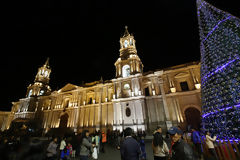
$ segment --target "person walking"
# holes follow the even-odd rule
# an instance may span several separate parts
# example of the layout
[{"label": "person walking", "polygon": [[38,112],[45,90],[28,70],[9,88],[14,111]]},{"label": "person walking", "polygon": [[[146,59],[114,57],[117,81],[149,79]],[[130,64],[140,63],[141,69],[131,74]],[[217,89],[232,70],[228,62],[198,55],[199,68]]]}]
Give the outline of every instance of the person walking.
[{"label": "person walking", "polygon": [[133,132],[131,128],[126,128],[124,132],[124,135],[125,139],[121,145],[120,147],[121,159],[124,160],[139,160],[141,152],[139,143],[132,137],[132,134]]},{"label": "person walking", "polygon": [[183,132],[176,127],[171,127],[168,131],[168,132],[170,135],[172,143],[170,148],[169,153],[171,160],[196,160],[196,158],[194,156],[192,148],[181,138]]},{"label": "person walking", "polygon": [[201,159],[201,141],[199,133],[196,129],[192,128],[192,139],[194,146],[196,152],[199,159]]},{"label": "person walking", "polygon": [[167,156],[169,151],[168,147],[166,143],[163,139],[162,135],[158,132],[159,133],[155,133],[154,136],[152,143],[152,147],[154,156],[154,160],[167,160]]},{"label": "person walking", "polygon": [[101,143],[102,141],[101,146],[101,150],[104,154],[105,152],[105,148],[104,148],[107,141],[107,136],[105,132],[103,130],[102,134],[102,138]]},{"label": "person walking", "polygon": [[66,146],[66,137],[63,137],[61,141],[59,149],[60,151],[60,156],[61,158],[61,154],[64,149]]},{"label": "person walking", "polygon": [[84,130],[82,133],[81,141],[80,144],[81,144],[80,147],[80,160],[88,160],[89,154],[90,156],[90,150],[91,152],[92,148],[94,145],[91,144],[88,139],[89,139],[89,132],[88,130]]},{"label": "person walking", "polygon": [[57,138],[54,138],[53,141],[52,140],[48,146],[46,152],[47,150],[46,158],[47,156],[47,160],[55,160],[57,157]]},{"label": "person walking", "polygon": [[213,139],[210,135],[210,132],[206,131],[205,133],[206,137],[206,144],[210,153],[214,158],[216,160],[218,160],[218,157],[216,152],[214,146],[213,142],[216,141],[216,136],[213,137]]},{"label": "person walking", "polygon": [[140,138],[139,144],[140,142],[141,156],[141,160],[146,160],[146,156],[147,158],[146,153],[145,144],[143,134]]}]

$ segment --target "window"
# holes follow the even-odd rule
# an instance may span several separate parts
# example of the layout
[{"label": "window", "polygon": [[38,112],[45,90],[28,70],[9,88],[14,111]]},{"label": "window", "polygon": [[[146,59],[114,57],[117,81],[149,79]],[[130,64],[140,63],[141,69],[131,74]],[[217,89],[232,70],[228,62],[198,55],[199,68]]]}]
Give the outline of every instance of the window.
[{"label": "window", "polygon": [[180,82],[181,90],[184,91],[189,91],[188,83],[185,81],[184,82]]},{"label": "window", "polygon": [[89,104],[92,104],[92,98],[89,99]]},{"label": "window", "polygon": [[145,89],[145,96],[150,96],[148,87],[146,88]]},{"label": "window", "polygon": [[39,95],[43,95],[44,94],[44,90],[41,90]]},{"label": "window", "polygon": [[130,66],[128,65],[124,65],[122,68],[122,73],[123,75],[121,76],[126,77],[130,76]]},{"label": "window", "polygon": [[129,117],[131,116],[131,112],[130,108],[127,107],[126,110],[126,116]]},{"label": "window", "polygon": [[125,48],[129,47],[128,46],[128,41],[126,40],[125,39],[124,44]]},{"label": "window", "polygon": [[32,88],[29,92],[28,96],[29,98],[32,94]]},{"label": "window", "polygon": [[132,39],[130,39],[130,40],[130,44],[132,47],[133,43]]}]

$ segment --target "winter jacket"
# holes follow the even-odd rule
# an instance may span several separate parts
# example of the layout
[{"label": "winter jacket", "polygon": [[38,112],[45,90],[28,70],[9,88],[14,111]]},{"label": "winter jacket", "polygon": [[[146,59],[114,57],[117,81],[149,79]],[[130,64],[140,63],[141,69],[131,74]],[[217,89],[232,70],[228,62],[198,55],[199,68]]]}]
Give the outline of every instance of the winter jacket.
[{"label": "winter jacket", "polygon": [[185,140],[179,139],[179,141],[174,143],[172,147],[172,152],[171,150],[172,156],[171,160],[195,160],[196,158],[195,159],[194,154],[192,148],[185,142],[183,141]]},{"label": "winter jacket", "polygon": [[47,157],[54,157],[57,153],[57,149],[56,151],[57,147],[57,144],[53,141],[51,142],[50,143],[47,149]]},{"label": "winter jacket", "polygon": [[80,155],[84,156],[88,156],[90,153],[91,147],[92,149],[92,144],[89,142],[87,138],[83,138],[80,150]]},{"label": "winter jacket", "polygon": [[199,143],[201,143],[200,136],[198,132],[196,131],[195,130],[192,134],[192,140],[194,144]]}]

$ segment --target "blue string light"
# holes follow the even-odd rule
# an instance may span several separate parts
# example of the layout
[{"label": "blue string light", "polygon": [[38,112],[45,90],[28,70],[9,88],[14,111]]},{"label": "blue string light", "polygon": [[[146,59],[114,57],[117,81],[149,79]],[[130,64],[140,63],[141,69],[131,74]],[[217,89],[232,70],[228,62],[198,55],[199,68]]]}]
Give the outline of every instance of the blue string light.
[{"label": "blue string light", "polygon": [[238,140],[240,136],[240,65],[240,19],[213,6],[203,0],[197,0],[197,10],[200,36],[201,44],[200,42],[201,60],[201,81],[202,117],[203,130],[204,129],[208,130],[220,139]]}]

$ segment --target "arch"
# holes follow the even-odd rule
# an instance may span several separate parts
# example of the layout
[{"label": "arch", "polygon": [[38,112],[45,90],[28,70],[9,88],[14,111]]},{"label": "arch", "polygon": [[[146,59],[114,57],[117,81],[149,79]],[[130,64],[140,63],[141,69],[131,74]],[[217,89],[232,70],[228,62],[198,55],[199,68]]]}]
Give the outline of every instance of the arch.
[{"label": "arch", "polygon": [[184,106],[182,112],[183,110],[183,114],[187,108],[192,107],[197,108],[195,109],[199,110],[200,113],[201,111],[201,107],[197,106],[199,105],[191,104],[187,104],[189,105]]},{"label": "arch", "polygon": [[60,119],[59,128],[67,128],[68,120],[69,117],[67,113],[63,113],[65,114],[61,115]]},{"label": "arch", "polygon": [[200,129],[201,119],[201,112],[195,107],[189,106],[191,107],[186,108],[184,111],[184,115],[186,120],[187,126],[190,126],[194,128]]}]

